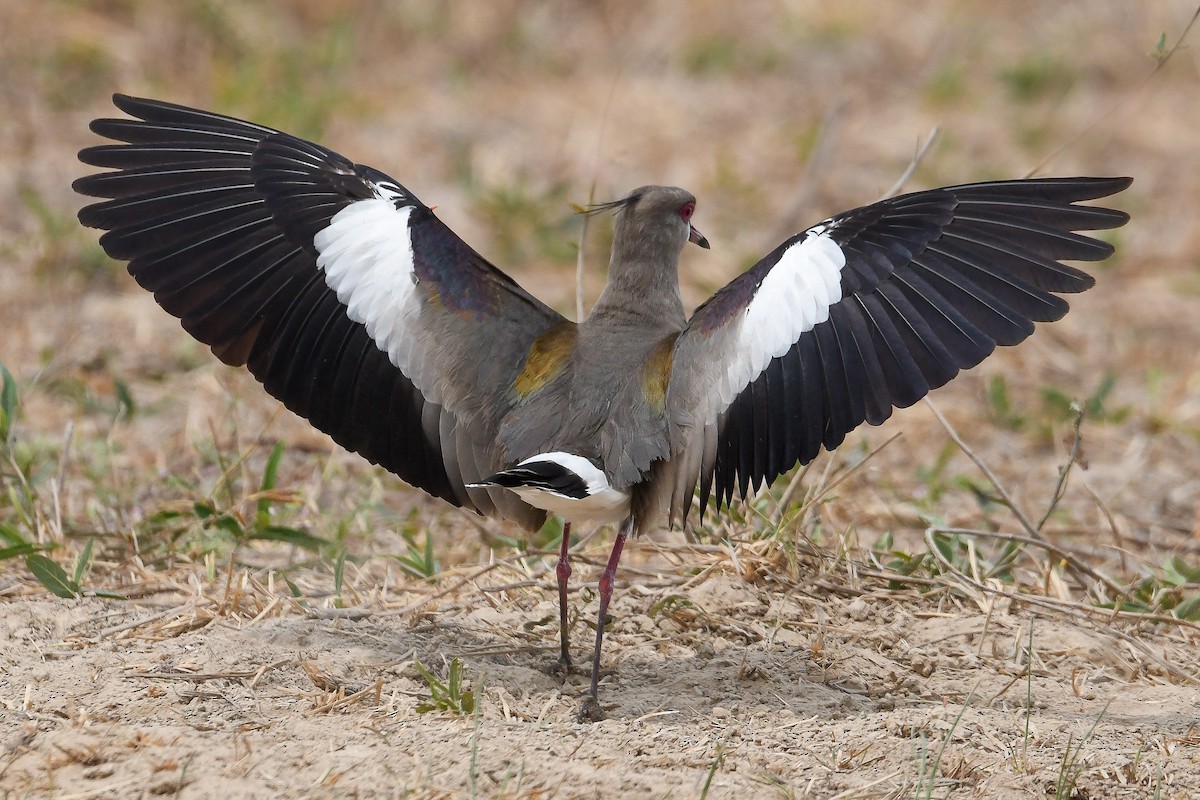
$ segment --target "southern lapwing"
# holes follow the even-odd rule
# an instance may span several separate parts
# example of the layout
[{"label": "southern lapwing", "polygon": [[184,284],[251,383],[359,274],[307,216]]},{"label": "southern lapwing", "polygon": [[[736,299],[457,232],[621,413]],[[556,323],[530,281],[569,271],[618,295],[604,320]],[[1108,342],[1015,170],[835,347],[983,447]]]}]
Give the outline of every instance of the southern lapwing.
[{"label": "southern lapwing", "polygon": [[586,320],[575,323],[543,304],[463,242],[400,182],[314,143],[255,124],[168,103],[116,95],[115,105],[134,119],[97,119],[90,130],[117,142],[84,149],[80,160],[109,170],[75,181],[75,191],[104,200],[79,211],[82,224],[106,230],[99,241],[168,312],[227,365],[246,365],[267,391],[343,446],[454,505],[537,529],[551,512],[566,520],[558,566],[562,667],[570,666],[566,617],[569,523],[581,519],[620,522],[602,578],[590,687],[580,717],[598,719],[597,687],[604,622],[626,538],[658,524],[684,522],[691,507],[721,506],[838,444],[863,421],[875,426],[989,355],[997,345],[1015,345],[1069,309],[1059,295],[1089,289],[1092,277],[1060,261],[1101,261],[1113,246],[1074,232],[1116,228],[1129,219],[1120,211],[1076,204],[1115,194],[1131,184],[1128,178],[1055,178],[976,183],[897,196],[831,217],[789,238],[688,316],[680,300],[677,265],[687,242],[709,246],[692,222],[697,200],[684,189],[648,185],[600,208],[616,212],[608,284]]}]

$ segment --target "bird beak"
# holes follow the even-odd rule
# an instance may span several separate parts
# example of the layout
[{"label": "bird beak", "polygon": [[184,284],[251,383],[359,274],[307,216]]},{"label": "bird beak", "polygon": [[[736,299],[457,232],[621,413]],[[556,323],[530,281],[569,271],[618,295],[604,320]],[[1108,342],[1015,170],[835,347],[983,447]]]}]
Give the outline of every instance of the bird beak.
[{"label": "bird beak", "polygon": [[710,249],[710,245],[706,237],[697,230],[694,226],[690,226],[689,242],[694,243],[705,249]]}]

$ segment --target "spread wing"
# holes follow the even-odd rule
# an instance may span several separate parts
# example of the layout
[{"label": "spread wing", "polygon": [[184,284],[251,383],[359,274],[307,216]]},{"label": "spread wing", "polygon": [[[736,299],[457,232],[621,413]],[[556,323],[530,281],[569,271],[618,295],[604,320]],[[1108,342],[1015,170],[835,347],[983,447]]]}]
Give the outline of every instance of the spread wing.
[{"label": "spread wing", "polygon": [[137,119],[98,119],[91,130],[118,143],[85,148],[79,155],[84,164],[113,169],[75,181],[76,192],[105,200],[80,210],[82,224],[106,230],[99,242],[112,258],[128,261],[129,272],[189,332],[229,365],[245,365],[270,393],[343,446],[392,471],[407,482],[459,506],[537,527],[545,516],[507,492],[465,487],[505,466],[495,443],[500,421],[512,404],[511,385],[536,337],[553,325],[570,324],[473,251],[398,181],[325,148],[269,128],[182,106],[116,95],[115,106]]},{"label": "spread wing", "polygon": [[835,216],[789,239],[699,307],[676,343],[667,405],[682,430],[676,439],[671,519],[684,522],[698,482],[701,514],[713,496],[718,505],[770,481],[796,464],[811,461],[822,447],[832,450],[863,421],[876,425],[985,358],[999,345],[1016,345],[1033,332],[1035,322],[1058,320],[1069,308],[1059,294],[1083,291],[1094,284],[1092,277],[1060,261],[1100,261],[1113,253],[1113,246],[1073,231],[1115,228],[1129,220],[1125,213],[1075,203],[1113,195],[1131,184],[1127,178],[1068,178],[979,183],[902,195]]}]

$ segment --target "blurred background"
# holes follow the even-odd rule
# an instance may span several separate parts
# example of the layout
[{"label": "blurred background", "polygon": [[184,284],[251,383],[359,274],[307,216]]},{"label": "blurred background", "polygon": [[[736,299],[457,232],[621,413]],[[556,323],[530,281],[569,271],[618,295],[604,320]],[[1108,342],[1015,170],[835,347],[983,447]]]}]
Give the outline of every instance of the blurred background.
[{"label": "blurred background", "polygon": [[[1061,524],[1076,533],[1118,529],[1151,547],[1193,548],[1200,486],[1200,404],[1196,355],[1200,337],[1200,112],[1197,49],[1186,46],[1167,58],[1195,11],[1188,2],[774,2],[338,2],[303,0],[270,3],[43,0],[0,7],[0,322],[0,359],[22,387],[22,436],[34,474],[60,469],[65,449],[75,448],[61,506],[78,529],[123,530],[172,497],[171,477],[201,480],[217,463],[199,442],[271,435],[319,459],[284,463],[291,476],[320,475],[312,503],[362,503],[331,490],[330,473],[370,477],[399,514],[426,502],[333,447],[182,333],[75,222],[76,150],[99,142],[86,128],[90,119],[115,113],[108,98],[114,90],[204,107],[304,135],[398,178],[481,252],[552,305],[571,313],[581,220],[571,209],[651,182],[683,185],[700,197],[696,220],[714,248],[687,252],[683,269],[686,300],[696,304],[788,235],[834,212],[872,201],[890,189],[935,127],[941,131],[905,188],[1030,175],[1132,175],[1134,187],[1111,202],[1134,217],[1126,228],[1102,234],[1118,245],[1118,256],[1096,267],[1098,288],[1073,300],[1073,314],[937,393],[938,403],[1022,496],[1042,502],[1064,459],[1072,399],[1093,400],[1085,451],[1091,466]],[[967,467],[920,404],[883,428],[850,437],[852,452],[903,431],[902,444],[884,450],[862,477],[859,494],[830,520],[874,531],[921,527],[931,504]],[[588,234],[586,295],[593,301],[603,282],[609,221],[601,218]],[[939,517],[979,516],[979,497],[965,490],[937,507]]]},{"label": "blurred background", "polygon": [[[0,725],[7,785],[79,797],[136,786],[161,796],[369,796],[412,784],[418,797],[476,796],[476,785],[510,796],[619,796],[699,796],[750,796],[1087,796],[1196,796],[1195,691],[1171,681],[1195,680],[1200,590],[1200,31],[1175,48],[1196,13],[1195,0],[655,2],[408,2],[308,0],[6,0],[0,4],[0,643]],[[337,447],[186,335],[76,221],[77,150],[100,143],[88,121],[113,114],[113,91],[199,106],[301,134],[399,179],[469,242],[537,295],[573,317],[581,219],[572,208],[653,182],[685,186],[699,196],[695,220],[713,249],[687,248],[682,269],[685,301],[695,305],[793,232],[890,191],[935,128],[940,132],[905,184],[906,189],[1029,175],[1133,175],[1132,188],[1107,202],[1132,214],[1128,226],[1099,234],[1118,248],[1068,315],[935,392],[933,401],[1054,547],[1029,540],[1002,499],[923,402],[850,435],[836,455],[823,454],[788,492],[789,479],[695,531],[708,546],[635,542],[626,550],[605,661],[617,666],[619,717],[587,737],[572,723],[578,699],[533,666],[556,645],[552,523],[534,536],[448,508]],[[436,684],[408,666],[411,657],[452,675],[462,653],[485,715],[418,714]],[[607,546],[604,533],[577,547],[574,606],[583,620]],[[603,286],[611,218],[595,217],[584,248],[589,303]],[[1062,498],[1054,497],[1074,442],[1075,403],[1088,411]],[[1114,621],[1111,607],[1151,616]]]}]

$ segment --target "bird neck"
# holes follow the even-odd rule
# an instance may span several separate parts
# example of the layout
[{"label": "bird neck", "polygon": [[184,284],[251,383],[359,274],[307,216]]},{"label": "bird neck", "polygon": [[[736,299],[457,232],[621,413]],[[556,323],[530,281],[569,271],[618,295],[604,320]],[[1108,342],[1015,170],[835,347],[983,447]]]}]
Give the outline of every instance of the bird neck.
[{"label": "bird neck", "polygon": [[682,328],[686,320],[679,289],[678,269],[680,252],[678,244],[673,242],[656,242],[643,236],[634,241],[618,236],[614,240],[607,284],[588,317],[588,323],[645,324],[677,330]]}]

